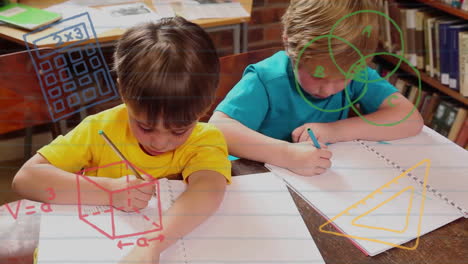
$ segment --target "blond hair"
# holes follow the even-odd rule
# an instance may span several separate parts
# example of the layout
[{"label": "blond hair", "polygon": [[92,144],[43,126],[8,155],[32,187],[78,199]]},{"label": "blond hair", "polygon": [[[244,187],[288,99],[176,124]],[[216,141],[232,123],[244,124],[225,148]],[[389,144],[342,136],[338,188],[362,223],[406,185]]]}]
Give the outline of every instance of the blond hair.
[{"label": "blond hair", "polygon": [[[315,41],[308,46],[300,58],[299,57],[300,53],[309,42],[318,37],[331,33],[336,36],[344,39],[355,46],[364,56],[375,52],[379,40],[378,27],[379,15],[368,12],[363,12],[347,17],[337,24],[332,33],[331,31],[333,26],[342,18],[354,12],[362,10],[379,10],[379,6],[372,0],[292,0],[282,19],[284,28],[283,35],[284,43],[287,53],[295,64],[299,58],[301,64],[305,61],[312,60],[326,60],[331,61],[328,38],[322,38]],[[343,70],[347,71],[350,66],[361,58],[358,52],[348,44],[336,38],[331,38],[331,45],[334,56],[337,63]],[[369,36],[363,31],[370,26],[371,32]]]}]

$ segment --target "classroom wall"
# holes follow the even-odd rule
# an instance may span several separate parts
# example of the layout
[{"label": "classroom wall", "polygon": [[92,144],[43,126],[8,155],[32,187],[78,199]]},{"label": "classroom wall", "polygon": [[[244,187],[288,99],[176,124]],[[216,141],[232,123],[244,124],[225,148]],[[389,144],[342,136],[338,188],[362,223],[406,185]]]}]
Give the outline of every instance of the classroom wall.
[{"label": "classroom wall", "polygon": [[[290,0],[253,0],[253,7],[251,19],[248,28],[248,51],[272,47],[282,46],[281,35],[282,33],[281,18],[289,4]],[[217,48],[220,55],[221,56],[232,54],[232,46],[233,40],[232,31],[227,30],[225,31],[209,33]]]},{"label": "classroom wall", "polygon": [[[290,0],[253,0],[253,7],[251,19],[248,28],[248,51],[266,48],[282,46],[281,35],[282,33],[281,18],[289,4]],[[0,149],[5,150],[8,145],[8,151],[1,151],[5,155],[0,155],[0,161],[5,160],[10,160],[21,159],[23,156],[23,137],[21,136],[16,138],[0,139]],[[209,33],[210,34],[221,56],[229,55],[233,53],[233,40],[232,31],[227,30],[225,31]],[[33,152],[50,141],[50,133],[41,130],[33,139]],[[0,54],[14,52],[24,50],[24,47],[10,42],[2,42],[0,38]]]}]

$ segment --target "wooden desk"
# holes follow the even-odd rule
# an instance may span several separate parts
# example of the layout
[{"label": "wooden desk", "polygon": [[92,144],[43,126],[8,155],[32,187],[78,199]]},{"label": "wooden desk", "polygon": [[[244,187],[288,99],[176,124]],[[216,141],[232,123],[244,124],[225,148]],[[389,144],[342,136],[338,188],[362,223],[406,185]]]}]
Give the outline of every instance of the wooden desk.
[{"label": "wooden desk", "polygon": [[[215,19],[204,19],[192,20],[209,32],[231,29],[233,30],[234,48],[234,53],[247,52],[247,24],[250,20],[250,16],[246,17],[231,18]],[[25,45],[23,35],[28,32],[24,30],[4,25],[0,25],[0,37],[20,44]],[[119,39],[121,35],[125,32],[125,29],[119,29],[117,28],[98,34],[98,40],[101,44],[106,43],[110,43]],[[53,5],[65,2],[65,0],[22,0],[20,3],[39,8],[46,8]],[[253,0],[239,0],[239,1],[250,15],[251,13]],[[34,34],[34,39],[51,34],[57,30],[51,28]],[[135,2],[143,2],[151,8],[155,10],[152,0],[144,0],[142,1],[132,1]],[[55,42],[44,42],[38,47],[55,47]],[[27,44],[32,46],[32,42]],[[243,37],[241,42],[241,33]]]},{"label": "wooden desk", "polygon": [[[331,264],[353,264],[380,263],[384,264],[393,263],[401,263],[450,264],[467,263],[468,257],[468,219],[460,219],[421,237],[417,250],[407,250],[395,248],[373,257],[367,257],[346,238],[319,232],[319,226],[325,222],[323,218],[295,193],[290,191],[299,211],[326,263]],[[10,263],[14,264],[25,263],[32,263],[33,252],[38,243],[40,218],[33,215],[26,216],[15,222],[4,216],[5,212],[0,212],[0,238],[2,242],[0,249],[0,263]],[[254,173],[267,172],[268,170],[260,163],[244,160],[232,161],[233,166],[232,173],[236,176]]]}]

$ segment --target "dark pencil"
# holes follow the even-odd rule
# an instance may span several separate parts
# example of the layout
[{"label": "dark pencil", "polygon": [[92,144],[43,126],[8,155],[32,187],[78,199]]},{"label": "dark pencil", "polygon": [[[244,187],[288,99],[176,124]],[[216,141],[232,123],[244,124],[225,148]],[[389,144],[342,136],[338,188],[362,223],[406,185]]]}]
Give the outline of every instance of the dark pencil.
[{"label": "dark pencil", "polygon": [[118,149],[113,143],[107,136],[104,132],[103,130],[99,130],[98,132],[103,138],[110,146],[114,151],[122,160],[126,162],[126,163],[131,169],[135,174],[136,177],[142,180],[144,180],[143,178],[138,172],[128,161],[125,157]]}]

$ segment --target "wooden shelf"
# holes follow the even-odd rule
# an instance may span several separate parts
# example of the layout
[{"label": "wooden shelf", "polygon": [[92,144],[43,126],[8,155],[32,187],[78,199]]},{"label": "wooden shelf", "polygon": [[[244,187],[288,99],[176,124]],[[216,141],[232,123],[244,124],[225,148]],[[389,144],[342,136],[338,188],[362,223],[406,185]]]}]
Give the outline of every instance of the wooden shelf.
[{"label": "wooden shelf", "polygon": [[[468,98],[463,97],[460,93],[452,89],[433,78],[424,72],[420,71],[421,81],[436,89],[445,94],[451,97],[462,104],[466,107],[468,106]],[[401,63],[399,69],[417,78],[417,76],[411,68],[405,63]],[[399,60],[392,56],[384,55],[378,56],[391,64],[396,66]]]},{"label": "wooden shelf", "polygon": [[440,10],[463,19],[468,20],[468,11],[463,10],[461,9],[455,8],[447,4],[443,3],[439,1],[431,0],[415,0],[417,1],[433,7]]}]

